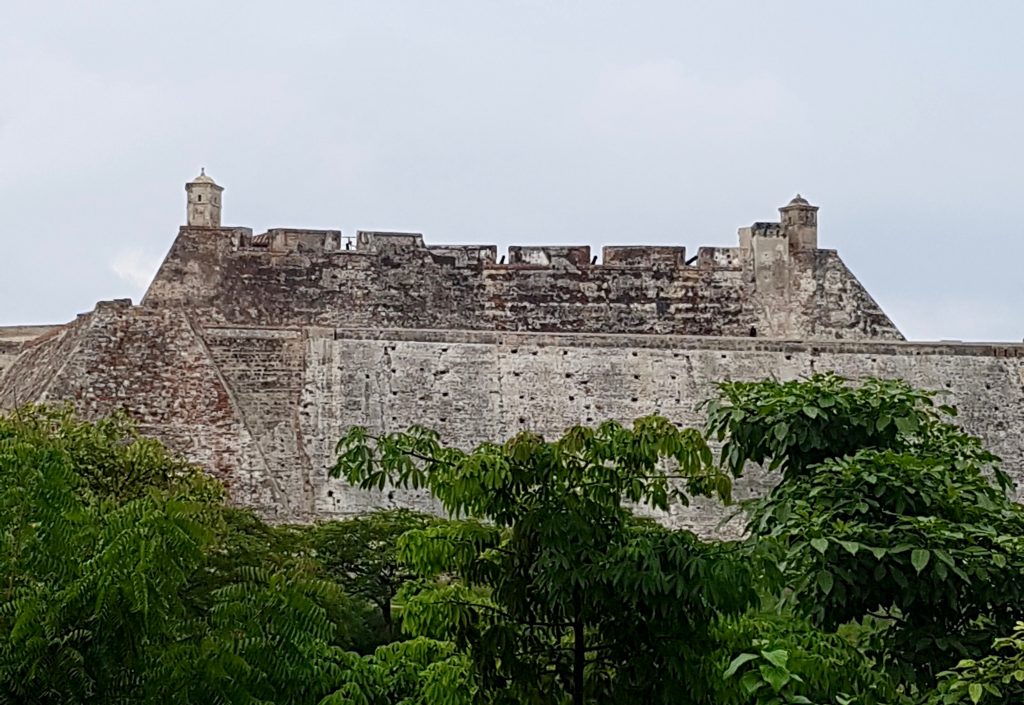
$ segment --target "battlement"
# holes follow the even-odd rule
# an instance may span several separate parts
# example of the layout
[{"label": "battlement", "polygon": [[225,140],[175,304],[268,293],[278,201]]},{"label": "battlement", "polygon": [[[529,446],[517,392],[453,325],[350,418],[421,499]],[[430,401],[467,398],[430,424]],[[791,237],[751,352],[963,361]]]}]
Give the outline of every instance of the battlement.
[{"label": "battlement", "polygon": [[758,222],[739,231],[738,247],[701,247],[688,259],[685,246],[607,245],[597,258],[589,245],[513,245],[501,256],[495,244],[434,245],[420,233],[360,230],[351,238],[340,231],[276,228],[256,235],[248,228],[220,227],[221,188],[203,173],[190,187],[189,223],[183,227],[144,298],[143,306],[181,306],[208,325],[292,327],[306,326],[646,334],[847,339],[902,339],[897,329],[833,251],[817,248],[817,208],[798,196],[780,210],[779,222]]},{"label": "battlement", "polygon": [[756,223],[749,228],[740,229],[741,247],[699,247],[696,255],[688,259],[686,246],[634,245],[607,245],[602,247],[600,257],[594,256],[590,245],[540,246],[509,245],[505,254],[499,256],[497,246],[481,244],[434,244],[425,242],[422,233],[358,231],[355,237],[347,236],[338,230],[275,228],[259,234],[243,227],[193,229],[183,225],[181,235],[189,236],[195,232],[221,246],[230,242],[230,249],[236,254],[325,256],[329,255],[387,257],[393,261],[407,260],[413,262],[428,256],[440,267],[506,270],[551,269],[672,269],[696,271],[703,269],[742,269],[745,249],[750,249],[750,234],[755,238],[783,238],[779,223]]}]

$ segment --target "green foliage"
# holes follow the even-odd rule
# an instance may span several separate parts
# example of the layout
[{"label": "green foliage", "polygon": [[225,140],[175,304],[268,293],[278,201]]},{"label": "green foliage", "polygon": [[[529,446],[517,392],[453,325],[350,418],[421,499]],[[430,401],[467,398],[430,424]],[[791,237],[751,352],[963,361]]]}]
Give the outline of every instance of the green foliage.
[{"label": "green foliage", "polygon": [[[954,410],[901,382],[871,380],[855,385],[830,374],[795,382],[725,383],[709,410],[709,437],[723,443],[718,464],[701,434],[656,417],[570,430],[552,442],[530,433],[465,451],[443,445],[435,432],[420,428],[376,438],[357,428],[340,441],[334,473],[368,490],[394,486],[428,488],[457,519],[444,521],[400,510],[308,527],[270,527],[248,512],[226,506],[220,485],[139,433],[124,415],[84,424],[67,408],[27,407],[0,418],[0,703],[54,704],[165,703],[428,705],[582,705],[588,703],[702,705],[989,705],[1024,702],[1024,511],[1007,497],[1009,481],[993,455],[952,423]],[[634,515],[633,509],[661,512],[694,496],[731,497],[731,480],[750,460],[781,472],[781,481],[765,498],[750,502],[748,540],[707,542]],[[409,640],[391,643],[399,624]]]},{"label": "green foliage", "polygon": [[[722,620],[714,632],[720,647],[714,658],[708,660],[706,668],[718,670],[725,675],[711,701],[717,705],[766,705],[777,703],[806,703],[846,705],[874,705],[898,702],[897,684],[879,671],[871,658],[846,638],[819,630],[808,622],[790,613],[748,615]],[[708,682],[714,682],[713,674],[707,673]]]},{"label": "green foliage", "polygon": [[933,394],[916,391],[901,382],[870,380],[856,387],[833,375],[818,375],[804,382],[729,383],[722,386],[723,401],[712,408],[709,421],[716,438],[724,440],[723,461],[735,470],[746,459],[782,469],[783,481],[762,501],[753,503],[750,527],[754,539],[775,544],[780,551],[777,564],[788,585],[787,600],[827,631],[874,614],[888,625],[879,660],[911,682],[928,683],[937,671],[964,656],[975,656],[1024,614],[1024,513],[1006,495],[1008,480],[979,441],[947,422],[954,410],[933,405]]},{"label": "green foliage", "polygon": [[367,489],[393,485],[429,488],[450,513],[470,518],[409,532],[399,541],[399,556],[418,572],[425,586],[405,601],[405,627],[412,633],[450,641],[472,657],[482,701],[520,703],[592,699],[608,702],[676,702],[691,697],[685,675],[708,645],[707,630],[717,614],[741,612],[753,599],[750,564],[729,544],[705,544],[688,532],[676,532],[633,518],[628,502],[666,510],[671,500],[689,501],[686,492],[729,497],[730,478],[714,468],[711,453],[699,432],[680,429],[659,416],[637,420],[631,429],[611,421],[594,428],[575,427],[553,442],[525,432],[502,444],[484,444],[469,452],[441,445],[435,433],[421,428],[377,438],[355,428],[338,444],[339,458],[333,472]]},{"label": "green foliage", "polygon": [[30,405],[14,410],[0,427],[0,441],[19,441],[26,446],[36,443],[54,456],[60,455],[66,460],[73,460],[76,490],[89,502],[104,499],[123,501],[137,498],[154,490],[178,489],[198,498],[217,500],[222,494],[221,487],[199,468],[172,454],[159,442],[142,436],[124,412],[118,412],[91,423],[83,423],[75,415],[71,406],[51,407]]},{"label": "green foliage", "polygon": [[1011,636],[995,639],[992,652],[979,660],[967,659],[960,661],[954,669],[940,673],[938,688],[926,701],[931,705],[1014,705],[1024,702],[1024,624],[1018,621]]},{"label": "green foliage", "polygon": [[388,634],[392,631],[392,604],[399,589],[414,577],[414,573],[399,562],[397,553],[399,537],[411,530],[424,528],[437,520],[429,516],[403,509],[378,511],[366,516],[338,521],[319,523],[308,530],[308,540],[325,574],[339,584],[355,597],[369,601],[377,607]]},{"label": "green foliage", "polygon": [[349,654],[341,678],[342,684],[336,692],[321,701],[321,705],[474,705],[479,702],[469,659],[451,644],[420,637],[408,641],[381,646],[370,658],[359,658]]},{"label": "green foliage", "polygon": [[953,407],[935,405],[936,393],[918,390],[900,380],[869,379],[856,386],[831,372],[798,381],[724,382],[719,385],[720,397],[708,403],[708,434],[715,439],[723,442],[722,465],[734,474],[740,474],[746,462],[751,461],[773,469],[781,469],[789,479],[826,460],[848,456],[865,449],[891,449],[915,453],[920,451],[941,456],[958,465],[991,467],[999,487],[1007,489],[1010,479],[993,465],[999,460],[983,448],[979,440],[965,434],[945,420],[956,413]]},{"label": "green foliage", "polygon": [[76,420],[69,411],[33,407],[0,417],[0,703],[46,704],[166,702],[191,703],[308,703],[332,691],[346,647],[352,645],[342,626],[352,619],[354,607],[335,585],[318,579],[289,534],[268,528],[244,513],[224,507],[220,487],[149,440],[140,439],[123,417],[93,425]]}]

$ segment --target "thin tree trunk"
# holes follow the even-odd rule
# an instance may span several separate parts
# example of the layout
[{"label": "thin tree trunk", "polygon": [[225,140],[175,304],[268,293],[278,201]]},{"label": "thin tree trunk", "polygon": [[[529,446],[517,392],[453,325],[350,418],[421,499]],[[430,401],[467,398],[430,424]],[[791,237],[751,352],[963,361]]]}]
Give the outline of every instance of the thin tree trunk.
[{"label": "thin tree trunk", "polygon": [[573,626],[574,640],[573,694],[573,705],[585,705],[584,694],[584,674],[586,647],[585,642],[584,625],[582,617],[582,599],[577,590],[574,600],[575,617]]}]

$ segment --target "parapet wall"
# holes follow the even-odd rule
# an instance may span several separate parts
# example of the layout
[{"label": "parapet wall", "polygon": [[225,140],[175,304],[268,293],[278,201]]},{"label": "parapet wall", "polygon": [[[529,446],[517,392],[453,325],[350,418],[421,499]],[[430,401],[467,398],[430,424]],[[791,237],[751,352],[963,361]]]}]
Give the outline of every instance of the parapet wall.
[{"label": "parapet wall", "polygon": [[242,326],[437,329],[853,339],[902,339],[897,329],[832,250],[791,250],[785,238],[753,237],[750,247],[702,248],[689,260],[683,247],[609,246],[598,264],[587,246],[539,247],[513,246],[498,262],[495,246],[427,246],[419,234],[359,232],[354,247],[336,231],[273,230],[258,236],[245,229],[182,229],[143,302],[146,306],[186,306],[205,324]]}]

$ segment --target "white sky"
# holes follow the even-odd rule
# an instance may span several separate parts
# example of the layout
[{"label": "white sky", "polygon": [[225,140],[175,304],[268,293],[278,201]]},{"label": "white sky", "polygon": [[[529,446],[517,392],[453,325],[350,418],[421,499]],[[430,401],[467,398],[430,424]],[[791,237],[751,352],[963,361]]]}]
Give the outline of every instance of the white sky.
[{"label": "white sky", "polygon": [[770,218],[797,190],[821,207],[819,243],[837,250],[909,338],[1019,340],[1024,336],[1022,293],[1024,161],[1024,2],[922,0],[898,2],[511,0],[226,1],[0,0],[0,324],[66,321],[101,299],[130,296],[137,301],[184,218],[184,183],[203,167],[225,187],[225,222],[260,229],[277,226],[419,230],[429,242],[626,244],[732,245],[737,227]]}]

